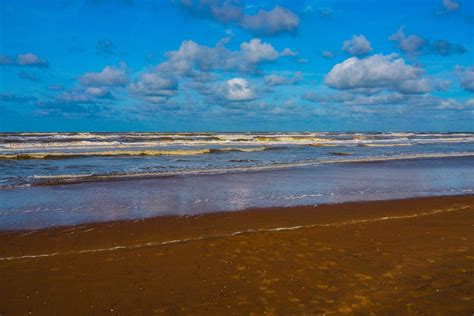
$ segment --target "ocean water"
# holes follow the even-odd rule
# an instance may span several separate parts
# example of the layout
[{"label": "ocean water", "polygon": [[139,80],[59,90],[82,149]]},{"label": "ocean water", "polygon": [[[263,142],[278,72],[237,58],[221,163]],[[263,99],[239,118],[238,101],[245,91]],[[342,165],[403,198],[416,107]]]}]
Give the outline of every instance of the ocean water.
[{"label": "ocean water", "polygon": [[472,193],[474,189],[474,133],[323,133],[312,133],[0,133],[0,229],[33,229],[91,222],[142,218],[163,215],[186,215],[217,211],[238,210],[254,207],[306,205],[352,201]]},{"label": "ocean water", "polygon": [[243,172],[251,170],[267,170],[325,163],[398,159],[470,156],[474,156],[474,133],[441,134],[417,133],[0,133],[0,187],[5,188],[22,186],[81,182],[102,180],[201,174],[213,174],[229,172]]}]

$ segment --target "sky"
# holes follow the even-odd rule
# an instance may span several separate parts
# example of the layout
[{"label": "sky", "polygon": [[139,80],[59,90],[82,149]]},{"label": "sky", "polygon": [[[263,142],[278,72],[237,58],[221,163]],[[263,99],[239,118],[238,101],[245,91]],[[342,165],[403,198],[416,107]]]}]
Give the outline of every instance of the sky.
[{"label": "sky", "polygon": [[238,0],[0,0],[0,131],[474,131],[474,0],[358,0],[245,1]]}]

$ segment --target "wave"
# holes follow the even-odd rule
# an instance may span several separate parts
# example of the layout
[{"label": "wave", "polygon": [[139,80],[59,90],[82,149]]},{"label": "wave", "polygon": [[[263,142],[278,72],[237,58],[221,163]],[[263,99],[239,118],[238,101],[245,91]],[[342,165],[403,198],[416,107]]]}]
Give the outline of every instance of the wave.
[{"label": "wave", "polygon": [[330,152],[327,154],[338,156],[350,156],[355,154],[352,152]]},{"label": "wave", "polygon": [[7,154],[1,154],[0,159],[13,160],[47,159],[63,159],[89,157],[109,157],[132,156],[161,156],[165,155],[176,156],[184,156],[208,154],[232,152],[254,152],[261,151],[282,149],[284,147],[259,147],[235,148],[229,147],[231,148],[219,148],[187,149],[165,150],[124,150],[104,151],[82,152],[39,152],[29,153]]},{"label": "wave", "polygon": [[[37,175],[33,177],[40,181],[30,184],[35,186],[42,185],[53,185],[70,184],[86,182],[115,181],[166,177],[220,174],[247,172],[268,171],[286,169],[336,163],[375,163],[393,161],[423,159],[436,159],[451,158],[474,157],[474,152],[457,152],[455,153],[438,153],[412,154],[393,156],[358,157],[331,159],[314,159],[291,163],[280,163],[251,166],[232,167],[224,168],[200,169],[173,171],[147,172],[126,173],[104,174],[84,174],[42,175]],[[16,187],[18,186],[0,186],[0,188],[7,189]]]},{"label": "wave", "polygon": [[357,145],[363,147],[402,147],[411,146],[414,144],[406,143],[361,143]]},{"label": "wave", "polygon": [[301,135],[297,136],[258,136],[251,139],[260,142],[266,142],[270,141],[277,142],[309,142],[307,141],[314,142],[327,142],[333,140],[332,138],[320,138],[312,136],[305,135]]},{"label": "wave", "polygon": [[52,149],[65,151],[73,149],[95,150],[99,149],[122,150],[129,148],[154,149],[175,146],[191,146],[195,147],[218,146],[277,146],[288,145],[321,147],[328,146],[346,146],[389,147],[444,143],[474,143],[474,134],[468,133],[363,133],[313,132],[315,133],[0,133],[0,152],[10,153],[33,150],[39,151]]}]

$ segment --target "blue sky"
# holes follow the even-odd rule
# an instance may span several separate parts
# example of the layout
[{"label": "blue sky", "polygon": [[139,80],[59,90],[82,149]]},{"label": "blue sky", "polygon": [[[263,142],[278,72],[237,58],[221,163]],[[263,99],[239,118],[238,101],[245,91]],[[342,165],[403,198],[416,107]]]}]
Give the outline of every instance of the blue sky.
[{"label": "blue sky", "polygon": [[185,131],[361,130],[474,131],[474,4],[472,0],[368,1],[314,0],[296,1],[181,0],[0,0],[0,131],[107,131],[130,130]]}]

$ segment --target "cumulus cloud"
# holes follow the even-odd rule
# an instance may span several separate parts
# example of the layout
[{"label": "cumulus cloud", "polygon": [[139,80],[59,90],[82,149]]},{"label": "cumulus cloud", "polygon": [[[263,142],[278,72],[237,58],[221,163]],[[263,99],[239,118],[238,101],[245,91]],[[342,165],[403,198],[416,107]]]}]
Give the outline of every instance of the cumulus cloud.
[{"label": "cumulus cloud", "polygon": [[343,42],[343,45],[342,49],[348,53],[352,55],[364,55],[368,53],[373,50],[370,43],[364,35],[353,35],[351,39]]},{"label": "cumulus cloud", "polygon": [[[337,105],[341,105],[351,107],[351,110],[361,111],[367,113],[375,111],[375,107],[382,109],[390,106],[390,114],[395,109],[402,110],[407,107],[414,108],[427,108],[443,110],[466,110],[471,109],[474,105],[474,100],[471,99],[464,102],[460,102],[456,100],[437,97],[427,94],[404,94],[397,92],[389,92],[385,91],[371,95],[363,95],[344,92],[333,94],[320,94],[312,92],[308,92],[301,97],[306,100],[326,106]],[[371,111],[366,108],[371,106]]]},{"label": "cumulus cloud", "polygon": [[15,62],[13,58],[9,56],[5,55],[0,55],[0,65],[11,65],[15,64]]},{"label": "cumulus cloud", "polygon": [[437,40],[431,42],[416,35],[405,35],[403,26],[398,31],[390,36],[389,40],[397,43],[397,48],[404,52],[408,54],[414,55],[422,53],[431,53],[438,54],[442,56],[447,56],[455,54],[463,54],[468,51],[464,45],[452,43],[448,41],[443,39]]},{"label": "cumulus cloud", "polygon": [[253,39],[249,41],[251,42],[246,42],[242,43],[240,47],[244,61],[250,64],[257,64],[263,61],[271,61],[275,60],[279,57],[279,53],[274,49],[272,45],[267,43],[263,43],[260,39]]},{"label": "cumulus cloud", "polygon": [[280,56],[285,57],[295,57],[299,54],[298,53],[289,48],[285,48],[280,54]]},{"label": "cumulus cloud", "polygon": [[104,88],[98,87],[87,87],[84,92],[91,96],[98,98],[112,98],[110,91]]},{"label": "cumulus cloud", "polygon": [[341,89],[367,88],[383,86],[396,82],[410,80],[418,78],[421,71],[420,69],[406,64],[402,58],[398,58],[398,55],[394,54],[386,55],[379,54],[361,59],[354,57],[347,59],[341,63],[335,65],[325,77],[325,83],[332,88]]},{"label": "cumulus cloud", "polygon": [[264,77],[264,81],[266,85],[272,86],[285,85],[294,84],[300,82],[303,78],[303,76],[301,72],[296,72],[294,76],[291,78],[274,74],[268,75]]},{"label": "cumulus cloud", "polygon": [[94,87],[86,87],[85,89],[81,88],[73,90],[65,91],[55,96],[49,100],[40,100],[35,103],[39,110],[39,114],[49,115],[52,114],[64,116],[91,116],[98,117],[108,111],[111,113],[107,104],[110,104],[110,99],[114,99],[112,95],[106,88]]},{"label": "cumulus cloud", "polygon": [[431,46],[434,52],[440,54],[438,55],[447,56],[455,54],[463,54],[467,52],[467,50],[465,46],[464,45],[451,43],[449,41],[445,40],[438,40],[434,42],[433,42]]},{"label": "cumulus cloud", "polygon": [[127,84],[128,80],[125,72],[126,68],[126,64],[122,63],[119,68],[112,66],[107,66],[100,72],[89,72],[85,74],[79,78],[80,83],[86,86],[94,86],[98,87],[105,86],[123,86]]},{"label": "cumulus cloud", "polygon": [[246,79],[242,78],[234,78],[227,81],[224,87],[225,98],[229,101],[249,101],[255,99],[254,92],[249,83]]},{"label": "cumulus cloud", "polygon": [[261,10],[255,15],[242,15],[241,26],[250,30],[257,34],[270,35],[276,35],[282,33],[294,33],[299,25],[299,18],[296,14],[289,10],[278,6],[269,11]]},{"label": "cumulus cloud", "polygon": [[56,99],[64,103],[89,103],[92,101],[92,97],[89,95],[83,92],[75,91],[66,91],[57,96]]},{"label": "cumulus cloud", "polygon": [[394,105],[402,103],[406,100],[406,96],[400,93],[394,92],[396,93],[389,93],[381,94],[366,96],[358,96],[347,102],[346,105],[353,106],[361,106],[384,105]]},{"label": "cumulus cloud", "polygon": [[178,84],[176,80],[170,78],[166,78],[162,76],[158,73],[151,72],[147,72],[142,74],[136,81],[131,83],[128,88],[131,93],[136,95],[148,102],[153,103],[163,103],[169,99],[177,94]]},{"label": "cumulus cloud", "polygon": [[408,80],[402,81],[397,84],[396,85],[395,89],[400,92],[406,94],[411,94],[426,93],[431,91],[433,87],[431,83],[432,82],[427,79],[414,79],[412,80]]},{"label": "cumulus cloud", "polygon": [[465,101],[464,102],[452,99],[442,99],[437,102],[437,107],[438,109],[447,110],[454,110],[458,111],[467,110],[474,110],[474,99],[469,99]]},{"label": "cumulus cloud", "polygon": [[180,0],[181,6],[189,11],[198,15],[211,18],[221,23],[237,25],[254,33],[254,34],[272,36],[284,33],[292,33],[296,31],[300,23],[299,18],[294,12],[280,6],[276,6],[270,10],[261,9],[255,14],[248,14],[244,12],[244,8],[240,0],[236,0]]},{"label": "cumulus cloud", "polygon": [[[154,103],[166,103],[171,98],[178,94],[178,81],[184,81],[183,87],[194,90],[206,97],[212,102],[237,101],[238,91],[243,95],[251,90],[252,97],[255,91],[244,84],[248,81],[239,77],[234,81],[216,85],[217,74],[221,72],[228,72],[238,74],[257,73],[261,64],[276,62],[279,58],[296,56],[295,52],[288,48],[279,52],[270,44],[262,41],[261,39],[255,38],[247,42],[242,42],[238,50],[230,50],[226,46],[230,39],[226,37],[218,42],[215,46],[205,46],[191,40],[183,41],[178,50],[165,52],[166,60],[155,67],[145,71],[128,86],[128,91],[147,102]],[[90,86],[101,86],[92,82]]]},{"label": "cumulus cloud", "polygon": [[334,57],[334,53],[333,52],[328,50],[324,50],[322,53],[322,56],[327,59],[332,59]]},{"label": "cumulus cloud", "polygon": [[27,67],[33,67],[46,68],[50,65],[46,59],[43,59],[32,53],[26,53],[24,54],[20,54],[16,56],[16,58],[10,56],[4,55],[0,55],[0,65],[22,66]]},{"label": "cumulus cloud", "polygon": [[243,42],[240,46],[240,50],[230,50],[225,47],[230,38],[225,38],[217,43],[216,46],[212,47],[201,45],[191,40],[183,41],[179,49],[175,51],[170,51],[166,53],[167,60],[158,66],[157,70],[161,72],[179,74],[177,75],[195,76],[197,71],[216,71],[220,70],[231,71],[240,71],[242,72],[255,71],[258,66],[263,63],[273,62],[283,55],[288,55],[288,51],[280,53],[270,44],[263,42],[259,39],[255,38],[247,42]]},{"label": "cumulus cloud", "polygon": [[344,102],[352,100],[355,96],[353,94],[345,92],[341,93],[331,94],[323,94],[312,92],[305,92],[307,93],[303,94],[302,99],[307,100],[312,102],[323,103],[337,103]]},{"label": "cumulus cloud", "polygon": [[407,94],[412,93],[425,93],[441,87],[429,80],[421,77],[424,69],[408,64],[396,54],[385,55],[381,54],[377,54],[361,59],[356,57],[352,57],[334,66],[325,78],[325,82],[329,87],[340,90],[360,90],[377,91],[381,89],[387,89],[396,91]]},{"label": "cumulus cloud", "polygon": [[459,9],[459,3],[455,2],[457,1],[449,0],[443,0],[443,7],[448,11],[455,11]]},{"label": "cumulus cloud", "polygon": [[265,84],[272,86],[282,85],[290,83],[290,82],[289,78],[282,76],[274,74],[272,74],[264,77]]},{"label": "cumulus cloud", "polygon": [[404,27],[401,27],[398,31],[390,36],[389,40],[397,43],[397,48],[408,54],[415,54],[419,53],[422,48],[427,44],[427,41],[420,37],[416,35],[405,35],[404,31]]},{"label": "cumulus cloud", "polygon": [[460,84],[461,87],[467,91],[474,92],[474,66],[466,67],[457,66],[455,69],[455,72],[459,80]]},{"label": "cumulus cloud", "polygon": [[17,63],[22,66],[43,67],[48,67],[48,62],[44,59],[39,58],[37,55],[31,53],[27,53],[25,54],[21,54],[17,56]]}]

